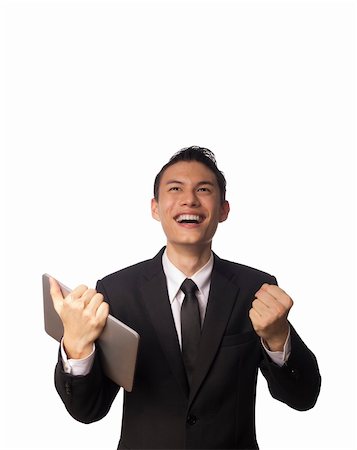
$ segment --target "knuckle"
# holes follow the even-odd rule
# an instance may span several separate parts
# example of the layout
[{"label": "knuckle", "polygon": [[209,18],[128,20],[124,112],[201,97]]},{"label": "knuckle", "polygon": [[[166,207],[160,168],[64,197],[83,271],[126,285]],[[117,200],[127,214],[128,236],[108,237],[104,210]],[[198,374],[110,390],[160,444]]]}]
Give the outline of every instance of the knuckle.
[{"label": "knuckle", "polygon": [[290,310],[293,305],[293,301],[289,295],[288,297],[287,293],[283,298],[283,305],[286,311]]},{"label": "knuckle", "polygon": [[88,287],[85,285],[79,285],[73,290],[71,294],[76,298],[81,297],[88,291]]},{"label": "knuckle", "polygon": [[84,308],[83,311],[83,316],[89,323],[92,320],[93,316],[92,312],[87,308]]},{"label": "knuckle", "polygon": [[282,293],[281,297],[285,302],[290,303],[288,302],[292,301],[290,296],[284,291],[282,291]]},{"label": "knuckle", "polygon": [[91,298],[96,295],[96,290],[94,289],[88,289],[86,293],[87,296]]},{"label": "knuckle", "polygon": [[92,316],[90,317],[88,322],[91,328],[96,329],[98,328],[98,322],[96,318]]},{"label": "knuckle", "polygon": [[101,293],[97,293],[95,290],[95,295],[93,297],[98,303],[102,303],[104,299],[103,295]]}]

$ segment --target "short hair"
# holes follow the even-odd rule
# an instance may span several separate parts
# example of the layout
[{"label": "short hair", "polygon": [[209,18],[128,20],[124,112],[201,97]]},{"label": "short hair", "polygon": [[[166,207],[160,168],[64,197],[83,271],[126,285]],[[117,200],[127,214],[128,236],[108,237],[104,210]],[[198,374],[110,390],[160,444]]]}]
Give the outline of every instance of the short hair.
[{"label": "short hair", "polygon": [[154,196],[156,200],[158,200],[159,194],[159,188],[161,179],[163,174],[167,168],[179,162],[184,161],[196,161],[201,163],[208,167],[215,175],[216,177],[220,192],[221,200],[222,205],[225,201],[226,191],[226,180],[223,172],[218,169],[214,153],[209,149],[197,146],[192,146],[181,149],[177,152],[170,158],[169,162],[165,164],[155,178],[154,185]]}]

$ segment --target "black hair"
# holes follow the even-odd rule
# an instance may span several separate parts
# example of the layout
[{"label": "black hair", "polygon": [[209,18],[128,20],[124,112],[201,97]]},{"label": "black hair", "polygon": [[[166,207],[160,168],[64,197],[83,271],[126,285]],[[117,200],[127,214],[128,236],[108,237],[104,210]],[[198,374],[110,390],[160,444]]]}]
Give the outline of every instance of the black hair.
[{"label": "black hair", "polygon": [[166,169],[174,164],[178,162],[185,161],[196,161],[201,163],[205,165],[215,174],[220,191],[221,197],[221,203],[223,204],[225,200],[226,188],[226,180],[223,173],[218,169],[214,153],[209,149],[197,146],[192,146],[181,149],[177,152],[170,158],[169,162],[165,164],[155,178],[154,185],[154,196],[156,200],[158,200],[159,192],[159,187],[162,176]]}]

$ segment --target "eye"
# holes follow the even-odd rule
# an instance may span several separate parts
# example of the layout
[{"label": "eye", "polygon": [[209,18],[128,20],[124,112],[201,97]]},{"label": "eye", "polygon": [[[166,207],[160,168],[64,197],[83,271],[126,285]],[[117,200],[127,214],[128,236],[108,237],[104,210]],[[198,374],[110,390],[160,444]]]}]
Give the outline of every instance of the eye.
[{"label": "eye", "polygon": [[204,192],[210,192],[210,189],[207,187],[201,187],[197,190],[199,191]]},{"label": "eye", "polygon": [[173,186],[169,188],[169,191],[178,191],[181,189],[177,186]]}]

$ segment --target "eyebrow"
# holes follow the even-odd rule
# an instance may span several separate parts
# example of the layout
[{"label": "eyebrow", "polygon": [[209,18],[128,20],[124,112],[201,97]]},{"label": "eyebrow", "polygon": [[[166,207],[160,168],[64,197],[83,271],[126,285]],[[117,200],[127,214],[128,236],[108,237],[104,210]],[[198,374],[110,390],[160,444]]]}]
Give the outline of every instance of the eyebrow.
[{"label": "eyebrow", "polygon": [[[206,181],[204,180],[197,183],[197,186],[206,185],[214,186],[215,184],[211,181]],[[179,180],[177,180],[171,179],[173,180],[168,180],[166,183],[166,185],[173,184],[178,184],[182,185],[185,183]]]}]

